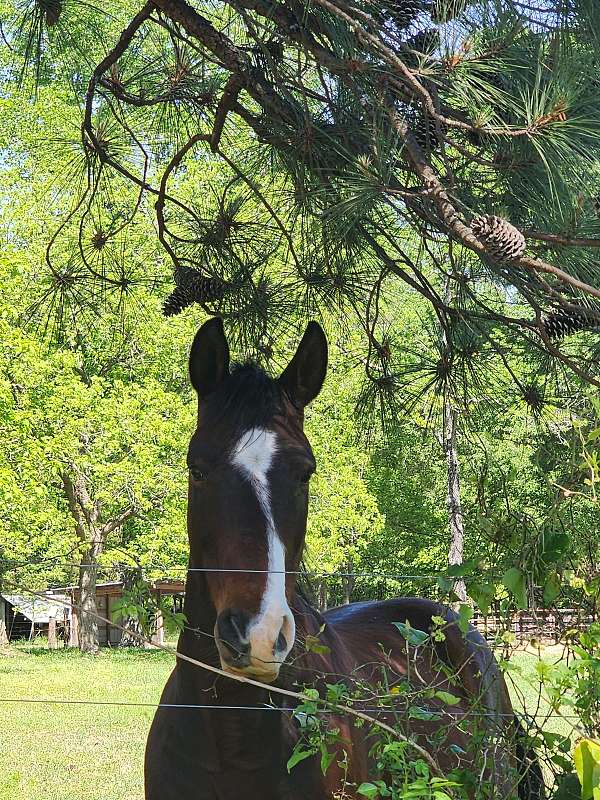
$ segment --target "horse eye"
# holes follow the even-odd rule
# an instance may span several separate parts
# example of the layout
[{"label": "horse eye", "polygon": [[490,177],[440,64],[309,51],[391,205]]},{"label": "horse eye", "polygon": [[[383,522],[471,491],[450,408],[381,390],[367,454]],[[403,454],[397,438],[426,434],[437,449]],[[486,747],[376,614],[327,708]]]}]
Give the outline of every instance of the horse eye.
[{"label": "horse eye", "polygon": [[208,476],[206,472],[205,472],[199,468],[195,467],[190,467],[190,472],[194,480],[200,482],[206,481]]}]

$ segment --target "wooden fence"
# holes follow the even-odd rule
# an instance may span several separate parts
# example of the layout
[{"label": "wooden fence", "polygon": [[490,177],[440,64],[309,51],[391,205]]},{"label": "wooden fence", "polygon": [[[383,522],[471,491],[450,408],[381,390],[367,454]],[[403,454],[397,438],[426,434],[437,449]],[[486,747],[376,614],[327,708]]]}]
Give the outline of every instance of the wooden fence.
[{"label": "wooden fence", "polygon": [[497,612],[493,612],[485,616],[477,611],[472,622],[487,640],[494,640],[499,635],[506,631],[513,633],[518,641],[537,640],[544,643],[557,643],[562,640],[567,632],[574,629],[579,630],[586,627],[594,621],[593,615],[587,614],[580,609],[572,608],[549,609],[530,609],[513,613],[508,617]]}]

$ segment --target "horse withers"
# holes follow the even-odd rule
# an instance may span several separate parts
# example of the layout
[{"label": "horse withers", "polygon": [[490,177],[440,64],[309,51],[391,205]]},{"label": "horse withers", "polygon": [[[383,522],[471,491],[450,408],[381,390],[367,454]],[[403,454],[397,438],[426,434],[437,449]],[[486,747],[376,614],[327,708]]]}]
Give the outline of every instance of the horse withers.
[{"label": "horse withers", "polygon": [[[277,380],[252,364],[230,368],[229,349],[219,317],[204,323],[195,337],[189,360],[190,380],[198,395],[198,422],[189,446],[188,530],[190,553],[185,605],[186,625],[177,645],[181,654],[265,684],[262,688],[219,676],[179,659],[165,688],[149,734],[145,766],[146,800],[324,800],[336,797],[357,797],[356,788],[373,774],[369,753],[375,731],[355,725],[347,715],[328,716],[330,726],[337,729],[337,754],[324,775],[317,756],[304,759],[289,771],[286,766],[301,733],[288,701],[267,686],[297,687],[345,682],[350,686],[371,687],[373,706],[384,682],[391,697],[397,689],[398,705],[374,713],[432,754],[443,772],[477,766],[488,796],[539,798],[543,787],[537,763],[524,757],[515,720],[505,683],[486,643],[473,628],[464,637],[451,610],[425,599],[402,598],[381,602],[355,603],[319,614],[296,585],[305,541],[309,484],[316,462],[303,429],[303,410],[319,394],[327,369],[327,342],[319,324],[310,323],[292,360]],[[429,633],[442,619],[443,635],[423,646],[412,646],[394,623]],[[427,711],[415,714],[401,701],[407,685],[426,700]],[[527,763],[527,775],[519,774],[519,767]]]}]

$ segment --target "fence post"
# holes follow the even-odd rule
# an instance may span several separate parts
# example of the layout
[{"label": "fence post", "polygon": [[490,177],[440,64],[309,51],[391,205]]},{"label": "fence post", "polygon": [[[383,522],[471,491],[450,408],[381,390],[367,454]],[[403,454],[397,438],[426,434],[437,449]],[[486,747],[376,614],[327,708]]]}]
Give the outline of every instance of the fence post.
[{"label": "fence post", "polygon": [[155,625],[155,631],[151,639],[151,644],[160,645],[164,644],[164,619],[161,606],[161,594],[160,589],[156,589],[156,602]]},{"label": "fence post", "polygon": [[69,635],[69,645],[72,647],[79,647],[79,627],[78,610],[77,606],[73,604],[71,616],[71,621]]},{"label": "fence post", "polygon": [[319,611],[326,611],[328,606],[328,599],[327,580],[324,576],[319,583]]},{"label": "fence post", "polygon": [[57,638],[57,626],[55,617],[51,617],[49,620],[48,635],[48,649],[57,649],[58,645]]},{"label": "fence post", "polygon": [[523,632],[524,628],[523,623],[523,612],[519,610],[518,617],[519,642],[520,641],[521,643],[523,639]]},{"label": "fence post", "polygon": [[0,648],[5,646],[9,644],[9,639],[7,631],[6,620],[7,605],[3,597],[0,594]]}]

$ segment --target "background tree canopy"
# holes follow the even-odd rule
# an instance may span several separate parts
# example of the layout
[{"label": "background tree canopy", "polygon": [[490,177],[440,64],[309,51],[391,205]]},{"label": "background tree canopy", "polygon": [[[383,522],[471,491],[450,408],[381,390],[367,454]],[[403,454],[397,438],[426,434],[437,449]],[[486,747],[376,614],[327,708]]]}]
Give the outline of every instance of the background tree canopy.
[{"label": "background tree canopy", "polygon": [[[109,10],[76,0],[1,0],[0,234],[2,238],[0,548],[13,573],[22,561],[38,584],[73,582],[89,545],[73,516],[67,480],[81,480],[107,534],[97,557],[101,577],[119,574],[115,562],[140,563],[152,577],[185,567],[185,451],[195,408],[186,375],[186,352],[196,327],[206,314],[222,314],[239,359],[252,358],[276,373],[287,360],[307,317],[321,319],[332,347],[332,370],[307,423],[320,467],[312,488],[308,566],[311,570],[429,576],[447,565],[449,514],[478,598],[506,595],[501,578],[507,569],[518,568],[531,589],[572,568],[586,581],[597,572],[598,509],[584,493],[595,462],[581,459],[582,443],[598,424],[593,402],[598,383],[600,298],[598,184],[600,83],[596,80],[600,11],[591,0],[546,1],[536,10],[518,1],[393,0],[268,0],[124,2]],[[330,587],[335,599],[400,592],[438,593],[434,580],[360,578]]]},{"label": "background tree canopy", "polygon": [[[52,126],[52,167],[59,187],[68,188],[47,252],[46,287],[34,308],[52,318],[59,334],[101,301],[118,306],[161,271],[134,257],[147,216],[173,266],[176,288],[164,308],[171,315],[194,301],[228,319],[241,344],[268,355],[297,312],[355,318],[365,331],[361,347],[369,390],[385,408],[402,397],[406,373],[452,391],[478,384],[473,355],[517,348],[546,371],[558,363],[594,382],[597,341],[583,338],[559,351],[555,343],[568,331],[597,326],[599,289],[596,259],[600,228],[596,209],[599,111],[596,72],[598,8],[589,0],[546,2],[536,10],[516,0],[399,0],[349,3],[345,0],[200,2],[173,0],[121,5],[109,12],[75,0],[34,0],[5,6],[4,34],[13,59],[8,77],[30,92],[61,92],[79,105],[68,126]],[[384,308],[407,285],[417,297],[422,314],[432,315],[431,359],[406,365]],[[500,357],[495,368],[524,395],[526,391]],[[197,191],[201,178],[209,179],[209,191]]]}]

